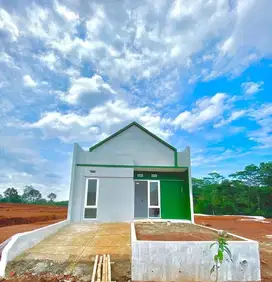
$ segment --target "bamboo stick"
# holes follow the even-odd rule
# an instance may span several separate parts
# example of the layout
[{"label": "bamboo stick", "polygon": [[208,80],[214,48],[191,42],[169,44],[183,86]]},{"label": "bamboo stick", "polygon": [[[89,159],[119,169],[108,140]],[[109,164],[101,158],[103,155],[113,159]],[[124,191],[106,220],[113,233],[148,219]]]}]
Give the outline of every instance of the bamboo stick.
[{"label": "bamboo stick", "polygon": [[95,278],[96,272],[98,261],[98,255],[96,255],[95,258],[94,266],[92,275],[92,279],[91,282],[95,282]]},{"label": "bamboo stick", "polygon": [[110,256],[108,253],[108,282],[111,282],[111,267]]},{"label": "bamboo stick", "polygon": [[106,276],[106,272],[105,261],[105,253],[103,256],[103,260],[102,275],[102,282],[107,282],[105,280]]},{"label": "bamboo stick", "polygon": [[106,254],[105,257],[105,263],[106,273],[106,277],[105,278],[106,282],[108,282],[108,258]]},{"label": "bamboo stick", "polygon": [[97,282],[100,282],[101,280],[101,268],[103,256],[100,256],[100,258],[97,271]]}]

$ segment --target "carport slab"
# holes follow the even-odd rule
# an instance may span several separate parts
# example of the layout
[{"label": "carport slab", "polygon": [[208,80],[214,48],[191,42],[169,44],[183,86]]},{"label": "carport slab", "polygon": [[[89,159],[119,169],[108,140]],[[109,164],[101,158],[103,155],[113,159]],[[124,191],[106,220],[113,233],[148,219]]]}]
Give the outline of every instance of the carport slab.
[{"label": "carport slab", "polygon": [[74,224],[66,227],[42,241],[38,244],[24,253],[8,264],[6,273],[13,271],[19,276],[24,273],[29,272],[37,274],[47,272],[58,274],[67,274],[79,277],[91,278],[93,263],[95,255],[100,254],[110,254],[113,262],[112,269],[112,279],[120,281],[130,279],[131,257],[130,234],[130,223],[120,223],[100,224],[94,223],[92,224]]}]

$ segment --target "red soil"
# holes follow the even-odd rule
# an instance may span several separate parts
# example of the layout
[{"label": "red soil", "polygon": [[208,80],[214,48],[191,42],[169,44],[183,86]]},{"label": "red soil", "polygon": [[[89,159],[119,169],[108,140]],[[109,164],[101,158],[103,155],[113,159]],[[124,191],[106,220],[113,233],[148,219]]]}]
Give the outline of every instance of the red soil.
[{"label": "red soil", "polygon": [[225,230],[238,235],[261,242],[266,242],[271,241],[265,235],[272,235],[272,219],[266,219],[262,221],[254,221],[253,218],[238,216],[195,216],[195,223],[201,224],[219,229]]},{"label": "red soil", "polygon": [[[138,240],[159,241],[215,241],[218,237],[218,233],[214,231],[210,230],[206,228],[190,224],[191,223],[176,223],[170,224],[158,222],[153,224],[149,223],[135,223],[136,235]],[[236,241],[241,239],[231,236],[226,236],[226,240]]]},{"label": "red soil", "polygon": [[0,243],[4,241],[13,235],[17,233],[29,231],[64,220],[67,216],[67,207],[54,206],[40,205],[20,204],[6,203],[0,203]]},{"label": "red soil", "polygon": [[[196,223],[215,228],[225,230],[238,235],[251,239],[255,240],[260,242],[261,266],[262,282],[272,282],[272,240],[265,235],[272,235],[272,219],[265,219],[264,222],[258,221],[248,220],[251,218],[239,216],[195,216]],[[245,219],[247,220],[240,220]]]}]

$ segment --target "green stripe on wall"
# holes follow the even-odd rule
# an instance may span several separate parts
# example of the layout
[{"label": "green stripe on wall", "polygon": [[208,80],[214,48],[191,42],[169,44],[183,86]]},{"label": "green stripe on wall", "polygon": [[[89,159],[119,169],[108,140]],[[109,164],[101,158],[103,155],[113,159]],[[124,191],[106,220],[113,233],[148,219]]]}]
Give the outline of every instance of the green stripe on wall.
[{"label": "green stripe on wall", "polygon": [[181,168],[188,169],[188,167],[186,166],[147,166],[129,165],[122,165],[104,164],[76,164],[76,166],[87,167],[113,167],[120,168],[155,168],[153,169],[160,168],[165,168],[170,169]]}]

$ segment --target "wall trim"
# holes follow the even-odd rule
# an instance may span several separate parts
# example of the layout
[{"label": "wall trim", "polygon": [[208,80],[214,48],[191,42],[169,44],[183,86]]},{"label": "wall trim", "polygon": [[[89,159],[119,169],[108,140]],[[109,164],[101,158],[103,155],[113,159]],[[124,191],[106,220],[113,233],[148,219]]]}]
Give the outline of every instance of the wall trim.
[{"label": "wall trim", "polygon": [[87,167],[107,167],[124,168],[166,168],[170,169],[181,168],[187,169],[190,167],[186,166],[151,166],[131,165],[123,165],[105,164],[76,164],[76,166]]},{"label": "wall trim", "polygon": [[177,150],[175,151],[174,152],[174,166],[177,167],[178,167],[178,154]]}]

